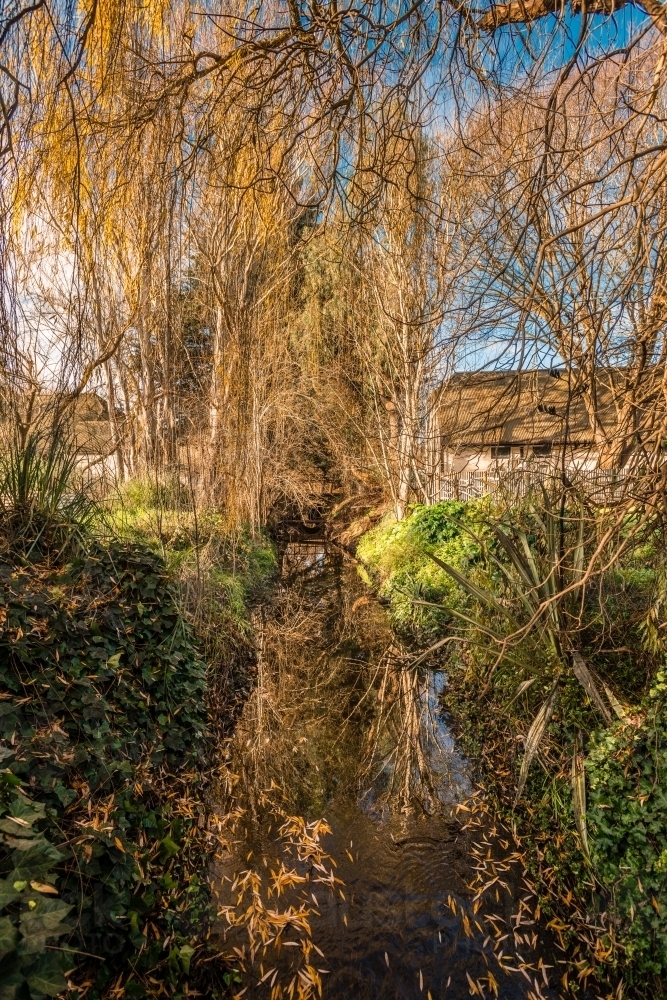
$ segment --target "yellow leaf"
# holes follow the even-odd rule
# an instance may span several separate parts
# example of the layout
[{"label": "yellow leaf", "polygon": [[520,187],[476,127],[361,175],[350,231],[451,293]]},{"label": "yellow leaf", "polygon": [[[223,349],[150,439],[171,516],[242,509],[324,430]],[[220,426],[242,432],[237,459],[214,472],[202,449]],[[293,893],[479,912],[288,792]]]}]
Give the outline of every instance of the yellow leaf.
[{"label": "yellow leaf", "polygon": [[44,893],[57,895],[58,891],[55,887],[49,884],[42,883],[34,881],[31,881],[30,884],[32,889],[39,892]]},{"label": "yellow leaf", "polygon": [[466,977],[468,981],[470,989],[470,994],[479,996],[479,990],[477,986],[467,971],[466,972]]},{"label": "yellow leaf", "polygon": [[126,853],[123,845],[121,841],[118,837],[114,837],[114,844],[118,850],[119,850],[123,853]]}]

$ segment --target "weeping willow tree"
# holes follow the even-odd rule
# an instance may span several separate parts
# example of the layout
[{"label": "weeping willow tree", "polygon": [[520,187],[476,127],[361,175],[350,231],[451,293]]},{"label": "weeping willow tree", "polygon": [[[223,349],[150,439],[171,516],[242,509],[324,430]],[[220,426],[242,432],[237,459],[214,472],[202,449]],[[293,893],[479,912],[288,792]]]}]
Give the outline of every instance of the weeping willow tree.
[{"label": "weeping willow tree", "polygon": [[[89,5],[50,3],[6,7],[0,29],[6,58],[2,66],[3,376],[8,404],[24,423],[33,396],[57,395],[56,416],[90,391],[105,397],[109,453],[117,478],[183,468],[240,519],[260,523],[281,495],[305,503],[314,475],[328,462],[381,485],[400,516],[410,500],[429,500],[429,472],[438,462],[437,432],[431,420],[439,385],[465,345],[491,332],[526,364],[525,344],[538,336],[570,366],[573,394],[583,392],[595,423],[594,370],[618,357],[619,316],[625,315],[625,366],[632,372],[618,399],[631,441],[645,440],[648,421],[659,458],[660,420],[643,403],[647,371],[655,389],[662,339],[663,146],[657,121],[663,105],[663,18],[657,8],[597,3],[594,11],[567,4],[557,18],[549,4],[444,6],[425,0],[409,6],[359,4],[342,12],[326,5],[261,4],[251,13],[234,2],[198,9],[182,3],[139,5],[96,0]],[[317,247],[336,248],[315,289]],[[654,475],[643,491],[653,497],[660,486]],[[326,306],[326,324],[307,320]]]}]

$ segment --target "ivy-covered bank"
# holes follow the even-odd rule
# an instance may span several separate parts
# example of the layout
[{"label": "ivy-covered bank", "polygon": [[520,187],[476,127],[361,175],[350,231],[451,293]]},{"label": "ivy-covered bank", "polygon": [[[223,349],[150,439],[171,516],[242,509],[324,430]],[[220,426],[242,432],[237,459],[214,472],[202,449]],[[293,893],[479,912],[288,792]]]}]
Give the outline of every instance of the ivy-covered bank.
[{"label": "ivy-covered bank", "polygon": [[[206,874],[217,839],[207,805],[214,761],[208,756],[213,736],[224,735],[251,682],[253,668],[245,605],[231,610],[230,589],[220,585],[228,546],[217,522],[207,541],[196,530],[201,521],[190,508],[183,517],[196,528],[193,539],[160,531],[174,516],[173,503],[154,510],[157,521],[125,533],[118,530],[119,506],[105,513],[77,483],[76,460],[63,436],[30,434],[0,453],[0,997],[4,1000],[37,1000],[66,991],[95,1000],[108,997],[185,996],[194,991],[215,997],[235,975],[216,962],[202,962],[212,913]],[[268,580],[267,560],[251,539],[238,569],[243,582],[236,601],[243,605],[256,581],[249,570],[253,560],[265,567],[255,575]]]},{"label": "ivy-covered bank", "polygon": [[[387,601],[396,629],[419,650],[449,636],[453,640],[433,651],[430,660],[446,668],[449,682],[444,699],[462,748],[478,763],[480,779],[496,812],[515,827],[527,850],[526,861],[539,892],[541,909],[568,948],[574,963],[559,985],[574,994],[593,982],[618,996],[667,997],[667,688],[663,639],[664,576],[661,539],[648,533],[576,605],[558,604],[556,626],[543,621],[499,657],[496,639],[516,630],[534,614],[531,574],[546,580],[554,570],[548,542],[550,533],[580,566],[586,553],[576,551],[583,533],[573,505],[557,525],[553,512],[524,504],[509,511],[493,507],[489,498],[468,503],[450,502],[415,509],[399,524],[390,515],[362,539],[357,550],[367,578]],[[525,767],[527,736],[537,732],[536,719],[546,704],[546,723],[530,767]],[[589,697],[572,668],[571,650],[578,651],[598,699]]]},{"label": "ivy-covered bank", "polygon": [[667,670],[661,668],[637,716],[614,728],[596,734],[587,763],[590,790],[588,816],[592,834],[592,860],[595,873],[608,892],[611,905],[618,919],[624,963],[630,971],[630,981],[649,982],[656,986],[656,995],[664,995],[667,972]]},{"label": "ivy-covered bank", "polygon": [[192,634],[180,614],[161,558],[131,545],[91,546],[89,552],[63,564],[0,561],[0,752],[2,759],[0,818],[0,994],[9,998],[53,996],[70,984],[95,998],[114,986],[116,995],[139,997],[165,990],[178,996],[206,924],[208,900],[204,875],[207,863],[206,810],[202,796],[202,755],[205,751],[204,665],[195,651]]}]

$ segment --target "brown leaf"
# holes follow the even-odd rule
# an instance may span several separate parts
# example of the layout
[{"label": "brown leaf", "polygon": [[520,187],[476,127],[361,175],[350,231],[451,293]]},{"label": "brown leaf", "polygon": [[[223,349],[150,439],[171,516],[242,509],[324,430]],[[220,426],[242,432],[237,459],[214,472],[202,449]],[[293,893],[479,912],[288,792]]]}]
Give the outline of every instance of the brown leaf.
[{"label": "brown leaf", "polygon": [[583,658],[577,651],[572,651],[572,659],[573,671],[576,677],[582,685],[591,700],[600,711],[608,725],[612,725],[613,719],[611,713],[604,702],[601,695]]},{"label": "brown leaf", "polygon": [[520,798],[527,778],[531,762],[536,754],[554,710],[556,701],[558,681],[558,676],[554,682],[550,693],[547,699],[540,708],[531,726],[527,736],[525,752],[520,772],[515,802]]}]

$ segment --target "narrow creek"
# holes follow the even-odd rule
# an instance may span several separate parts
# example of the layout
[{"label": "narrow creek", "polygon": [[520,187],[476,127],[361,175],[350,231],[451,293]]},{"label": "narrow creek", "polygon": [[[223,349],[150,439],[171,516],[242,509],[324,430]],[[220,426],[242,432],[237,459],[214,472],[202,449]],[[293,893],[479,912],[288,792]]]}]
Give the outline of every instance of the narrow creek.
[{"label": "narrow creek", "polygon": [[[482,820],[462,831],[461,807],[472,791],[466,761],[460,756],[438,705],[444,674],[408,668],[409,657],[396,644],[383,609],[365,590],[351,561],[321,541],[290,542],[284,551],[281,584],[273,602],[257,615],[259,646],[256,683],[227,752],[227,777],[220,790],[220,846],[212,878],[221,913],[214,931],[221,951],[235,967],[236,996],[267,998],[324,996],[330,1000],[492,997],[527,999],[557,996],[547,984],[548,955],[541,951],[521,880],[521,867],[495,862],[496,842],[488,842]],[[480,870],[495,875],[498,886],[479,900],[473,883]]]}]

